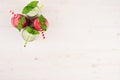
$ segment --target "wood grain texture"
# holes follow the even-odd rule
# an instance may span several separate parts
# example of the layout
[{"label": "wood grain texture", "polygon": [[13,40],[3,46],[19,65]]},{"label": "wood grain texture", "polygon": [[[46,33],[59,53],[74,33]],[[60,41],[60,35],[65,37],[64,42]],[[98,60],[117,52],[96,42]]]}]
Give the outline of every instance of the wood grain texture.
[{"label": "wood grain texture", "polygon": [[41,0],[41,3],[45,4],[45,7],[42,12],[46,17],[49,21],[49,26],[48,30],[45,34],[46,38],[44,41],[40,35],[40,39],[37,40],[28,44],[28,46],[24,49],[24,42],[22,38],[20,33],[12,26],[10,20],[12,16],[9,12],[10,8],[17,13],[21,13],[22,9],[30,0],[13,0],[9,1],[5,0],[0,0],[0,37],[0,80],[120,80],[120,0]]}]

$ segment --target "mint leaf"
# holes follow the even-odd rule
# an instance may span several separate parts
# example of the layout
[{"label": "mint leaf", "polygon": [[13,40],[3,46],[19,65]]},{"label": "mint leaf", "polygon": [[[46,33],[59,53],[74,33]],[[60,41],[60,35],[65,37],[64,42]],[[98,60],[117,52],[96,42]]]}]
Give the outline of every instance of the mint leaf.
[{"label": "mint leaf", "polygon": [[30,2],[27,6],[29,6],[35,8],[37,5],[39,1],[34,1]]},{"label": "mint leaf", "polygon": [[17,27],[20,32],[22,28],[25,20],[25,19],[24,15],[23,18],[22,16],[19,22],[18,27]]},{"label": "mint leaf", "polygon": [[41,25],[41,26],[44,32],[45,31],[47,30],[47,26],[44,24]]},{"label": "mint leaf", "polygon": [[32,33],[32,28],[28,26],[27,25],[26,30],[30,33]]},{"label": "mint leaf", "polygon": [[39,18],[40,22],[45,22],[46,20],[46,19],[42,14]]},{"label": "mint leaf", "polygon": [[39,20],[41,24],[42,29],[45,31],[47,30],[47,27],[45,23],[46,19],[42,14],[39,18]]},{"label": "mint leaf", "polygon": [[30,11],[36,7],[37,7],[37,5],[39,1],[34,1],[30,2],[27,6],[24,7],[22,13],[25,14],[29,13]]},{"label": "mint leaf", "polygon": [[33,30],[33,35],[39,34],[39,31],[35,30]]},{"label": "mint leaf", "polygon": [[31,8],[33,7],[27,6],[23,9],[22,13],[25,14],[26,14],[34,8]]},{"label": "mint leaf", "polygon": [[38,32],[40,31],[38,31],[34,29],[29,26],[26,27],[27,32],[33,35],[41,34]]}]

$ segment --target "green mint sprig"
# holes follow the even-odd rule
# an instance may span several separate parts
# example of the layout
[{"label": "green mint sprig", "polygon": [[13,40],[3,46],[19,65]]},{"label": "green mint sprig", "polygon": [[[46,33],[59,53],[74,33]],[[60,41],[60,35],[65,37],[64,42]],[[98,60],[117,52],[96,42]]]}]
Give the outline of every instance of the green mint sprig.
[{"label": "green mint sprig", "polygon": [[20,32],[22,28],[25,21],[25,17],[24,16],[22,17],[21,18],[18,25],[18,29]]},{"label": "green mint sprig", "polygon": [[29,26],[26,27],[27,32],[33,35],[41,34],[39,32],[39,31],[36,30]]},{"label": "green mint sprig", "polygon": [[30,11],[36,7],[38,6],[36,5],[40,2],[38,1],[34,1],[30,2],[27,6],[24,7],[22,13],[25,14],[29,13]]},{"label": "green mint sprig", "polygon": [[42,29],[45,31],[47,30],[47,27],[45,23],[46,19],[42,14],[39,18],[39,20],[41,24]]}]

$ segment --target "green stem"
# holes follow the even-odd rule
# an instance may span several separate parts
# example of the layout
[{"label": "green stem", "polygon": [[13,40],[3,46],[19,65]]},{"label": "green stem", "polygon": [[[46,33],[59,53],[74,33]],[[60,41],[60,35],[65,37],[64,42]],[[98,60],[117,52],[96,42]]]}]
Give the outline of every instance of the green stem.
[{"label": "green stem", "polygon": [[30,37],[29,35],[25,41],[24,47],[26,47]]}]

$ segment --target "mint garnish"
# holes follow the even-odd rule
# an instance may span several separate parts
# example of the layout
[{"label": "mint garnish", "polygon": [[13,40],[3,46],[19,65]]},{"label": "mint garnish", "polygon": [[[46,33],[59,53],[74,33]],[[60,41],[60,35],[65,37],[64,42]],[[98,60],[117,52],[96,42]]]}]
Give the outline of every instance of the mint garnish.
[{"label": "mint garnish", "polygon": [[41,25],[41,26],[44,31],[48,30],[47,29],[47,26],[44,24]]},{"label": "mint garnish", "polygon": [[22,16],[19,22],[18,27],[17,27],[20,32],[22,28],[25,20],[25,18],[26,17]]},{"label": "mint garnish", "polygon": [[39,19],[41,22],[45,22],[46,20],[46,19],[42,14],[39,18]]},{"label": "mint garnish", "polygon": [[39,31],[38,31],[34,29],[29,26],[26,27],[27,32],[33,35],[35,35],[39,34]]},{"label": "mint garnish", "polygon": [[42,29],[45,31],[47,30],[47,27],[45,23],[46,19],[42,14],[39,18],[39,20],[41,24]]},{"label": "mint garnish", "polygon": [[39,1],[34,1],[30,2],[27,6],[25,6],[22,12],[23,14],[27,14],[28,13],[33,9],[36,7],[37,7],[37,5]]}]

